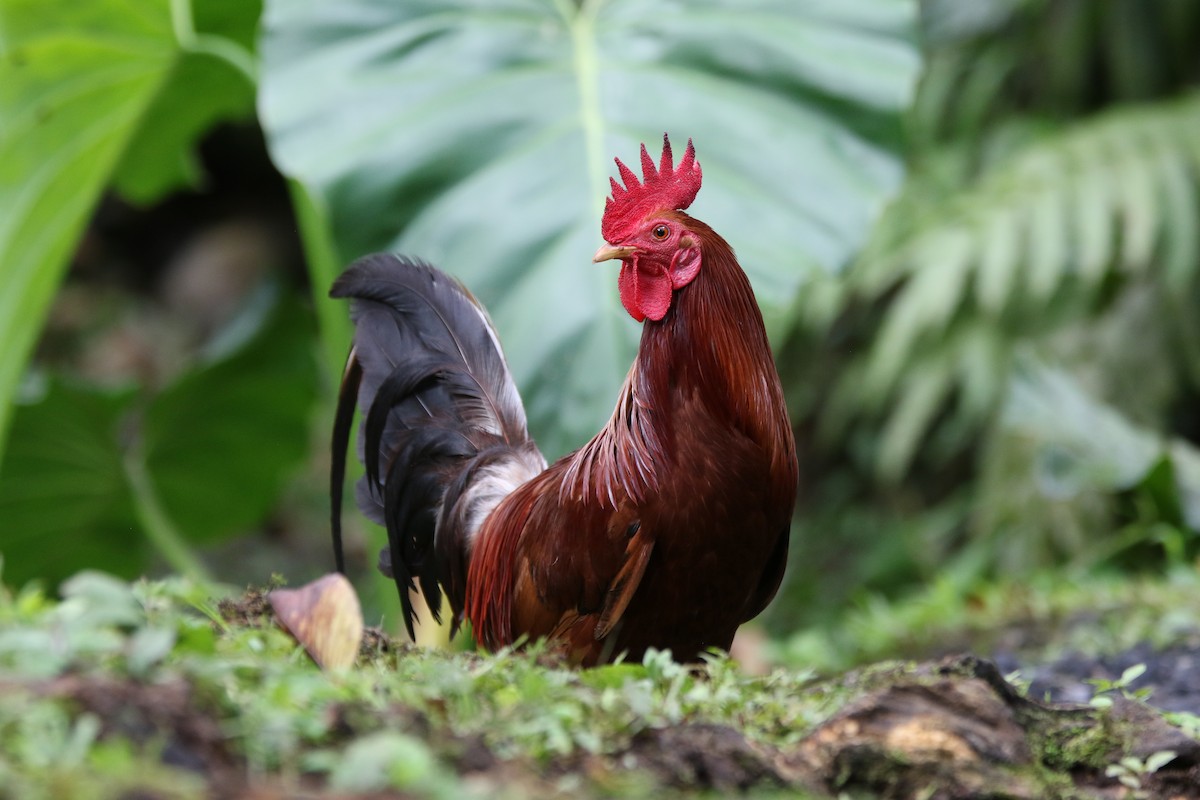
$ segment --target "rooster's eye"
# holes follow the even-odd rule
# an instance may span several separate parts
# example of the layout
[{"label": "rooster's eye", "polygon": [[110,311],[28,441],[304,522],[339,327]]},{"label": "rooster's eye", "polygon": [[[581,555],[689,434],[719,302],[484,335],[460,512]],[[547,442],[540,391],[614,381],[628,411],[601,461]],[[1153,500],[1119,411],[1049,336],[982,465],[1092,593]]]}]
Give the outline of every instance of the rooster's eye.
[{"label": "rooster's eye", "polygon": [[651,232],[652,236],[655,240],[661,241],[666,239],[669,233],[668,227],[660,224],[655,227]]}]

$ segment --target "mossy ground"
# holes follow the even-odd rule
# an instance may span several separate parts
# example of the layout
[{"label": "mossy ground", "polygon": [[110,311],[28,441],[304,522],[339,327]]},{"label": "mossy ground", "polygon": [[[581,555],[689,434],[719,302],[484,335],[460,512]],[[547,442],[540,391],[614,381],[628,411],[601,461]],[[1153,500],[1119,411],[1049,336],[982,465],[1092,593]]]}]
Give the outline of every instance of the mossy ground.
[{"label": "mossy ground", "polygon": [[758,796],[945,797],[1131,797],[1158,788],[1197,785],[1195,729],[1171,727],[1158,712],[1119,697],[1112,707],[1053,709],[1025,699],[984,661],[957,659],[934,663],[886,662],[835,675],[783,666],[764,676],[745,675],[733,661],[715,655],[699,668],[679,665],[660,652],[640,663],[576,670],[537,646],[491,655],[418,649],[371,631],[353,670],[324,674],[274,621],[261,590],[220,602],[213,587],[174,580],[130,584],[87,572],[64,584],[61,601],[32,588],[0,595],[0,797],[288,797],[299,796],[586,797],[745,792]]}]

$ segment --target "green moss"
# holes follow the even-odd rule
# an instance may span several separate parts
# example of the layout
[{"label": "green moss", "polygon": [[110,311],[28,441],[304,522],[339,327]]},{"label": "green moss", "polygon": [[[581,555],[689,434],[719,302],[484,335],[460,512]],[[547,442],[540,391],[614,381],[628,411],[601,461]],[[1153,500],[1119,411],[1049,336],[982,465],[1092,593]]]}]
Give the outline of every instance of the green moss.
[{"label": "green moss", "polygon": [[1102,723],[1065,725],[1031,738],[1036,760],[1051,770],[1068,770],[1079,767],[1102,768],[1113,751],[1113,741],[1106,725]]}]

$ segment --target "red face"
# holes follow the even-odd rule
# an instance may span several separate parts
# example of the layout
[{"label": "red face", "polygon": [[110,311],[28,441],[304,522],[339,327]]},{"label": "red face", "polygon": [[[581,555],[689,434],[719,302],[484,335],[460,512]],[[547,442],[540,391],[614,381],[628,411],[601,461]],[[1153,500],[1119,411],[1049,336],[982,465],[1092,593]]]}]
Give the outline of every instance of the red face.
[{"label": "red face", "polygon": [[645,319],[661,320],[669,310],[674,291],[690,283],[698,274],[701,263],[699,240],[674,216],[652,215],[615,243],[602,246],[594,256],[594,263],[619,258],[622,262],[618,284],[622,303],[630,315],[639,322]]}]

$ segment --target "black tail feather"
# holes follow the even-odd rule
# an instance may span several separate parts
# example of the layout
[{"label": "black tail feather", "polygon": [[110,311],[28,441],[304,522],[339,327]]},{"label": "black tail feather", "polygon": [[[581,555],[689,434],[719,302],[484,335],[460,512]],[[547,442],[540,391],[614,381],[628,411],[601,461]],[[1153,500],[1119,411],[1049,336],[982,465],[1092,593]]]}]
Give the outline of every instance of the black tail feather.
[{"label": "black tail feather", "polygon": [[[394,457],[384,488],[384,502],[388,512],[386,525],[392,557],[393,577],[397,584],[411,589],[417,579],[435,621],[439,622],[442,598],[440,572],[434,549],[438,509],[430,506],[430,497],[441,497],[445,480],[445,464],[459,462],[473,455],[476,449],[460,432],[438,427],[429,427],[414,431]],[[401,600],[406,626],[411,637],[415,638],[413,626],[414,613],[408,593],[401,591]]]},{"label": "black tail feather", "polygon": [[[387,528],[389,548],[380,558],[398,587],[408,634],[414,635],[414,611],[409,593],[419,587],[438,622],[445,587],[457,627],[463,613],[464,589],[461,576],[479,514],[445,514],[445,508],[467,495],[474,509],[483,497],[497,503],[496,480],[472,493],[471,466],[486,452],[489,463],[509,452],[519,464],[514,481],[535,473],[545,463],[528,438],[525,415],[487,315],[457,282],[427,264],[394,256],[374,255],[352,264],[334,284],[330,296],[351,298],[356,342],[338,400],[330,494],[339,509],[354,394],[365,419],[359,430],[358,449],[366,471],[356,494],[361,511]],[[340,519],[335,509],[333,531],[338,567],[342,569]]]},{"label": "black tail feather", "polygon": [[[385,432],[392,409],[412,396],[422,400],[425,407],[429,402],[422,396],[434,390],[440,376],[454,367],[441,357],[419,357],[396,369],[380,384],[371,402],[364,429],[364,446],[367,453],[382,453]],[[366,461],[366,475],[370,486],[378,488],[380,481],[380,459],[373,458]],[[426,409],[432,419],[434,414]]]},{"label": "black tail feather", "polygon": [[347,452],[355,407],[355,402],[362,376],[362,370],[352,351],[348,359],[339,391],[332,436],[330,488],[331,500],[331,530],[337,573],[346,574],[341,521]]}]

